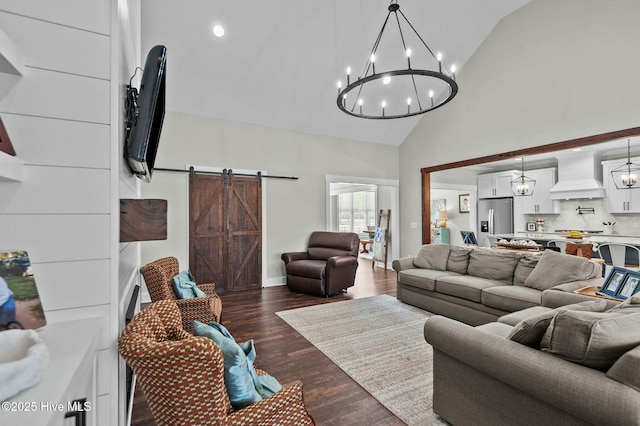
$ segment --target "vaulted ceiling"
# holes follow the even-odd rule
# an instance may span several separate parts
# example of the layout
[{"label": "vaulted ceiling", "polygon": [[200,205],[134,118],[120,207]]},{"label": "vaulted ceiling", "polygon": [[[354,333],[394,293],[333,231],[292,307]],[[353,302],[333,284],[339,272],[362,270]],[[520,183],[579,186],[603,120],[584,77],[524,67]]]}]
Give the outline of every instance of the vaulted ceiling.
[{"label": "vaulted ceiling", "polygon": [[[142,0],[142,46],[143,56],[153,45],[162,44],[167,47],[167,110],[200,115],[347,139],[394,145],[400,145],[422,116],[392,120],[369,120],[347,116],[336,107],[337,81],[343,79],[347,65],[357,68],[363,66],[387,13],[388,0]],[[444,62],[456,65],[459,70],[500,20],[531,0],[399,0],[399,6],[431,49],[443,52]],[[224,25],[225,35],[220,38],[213,36],[212,29],[215,24]]]}]

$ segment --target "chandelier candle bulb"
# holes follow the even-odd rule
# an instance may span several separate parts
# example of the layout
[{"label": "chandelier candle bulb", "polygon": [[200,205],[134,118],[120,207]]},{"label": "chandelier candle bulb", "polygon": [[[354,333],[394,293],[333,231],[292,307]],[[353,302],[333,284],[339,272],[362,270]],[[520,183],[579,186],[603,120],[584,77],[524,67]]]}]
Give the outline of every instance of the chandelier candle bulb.
[{"label": "chandelier candle bulb", "polygon": [[358,101],[359,108],[360,112],[360,114],[362,114],[362,110],[363,100],[360,98]]},{"label": "chandelier candle bulb", "polygon": [[350,78],[351,68],[349,65],[346,70],[347,78],[347,87],[350,83]]},{"label": "chandelier candle bulb", "polygon": [[406,52],[408,67],[408,69],[411,69],[411,59],[410,61],[411,55],[411,49],[409,48],[407,48]]}]

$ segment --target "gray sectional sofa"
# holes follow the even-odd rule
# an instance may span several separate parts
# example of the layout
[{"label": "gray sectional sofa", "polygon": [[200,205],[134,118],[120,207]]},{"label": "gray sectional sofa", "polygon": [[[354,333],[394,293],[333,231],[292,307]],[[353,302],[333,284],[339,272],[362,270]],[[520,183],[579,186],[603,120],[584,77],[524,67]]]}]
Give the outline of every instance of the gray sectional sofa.
[{"label": "gray sectional sofa", "polygon": [[[536,306],[556,307],[590,299],[572,292],[577,289],[591,285],[599,285],[603,282],[600,265],[583,258],[559,253],[548,250],[540,254],[511,251],[501,251],[484,248],[451,246],[447,244],[431,244],[422,246],[416,257],[407,257],[394,260],[392,265],[397,274],[397,298],[405,303],[473,325],[478,325],[494,321],[506,314]],[[616,302],[609,302],[607,306],[612,307]]]},{"label": "gray sectional sofa", "polygon": [[606,301],[593,298],[589,301],[554,309],[534,307],[502,317],[496,322],[475,327],[441,316],[429,317],[424,326],[424,337],[433,348],[433,410],[443,419],[456,426],[477,425],[640,425],[640,294],[606,311]]}]

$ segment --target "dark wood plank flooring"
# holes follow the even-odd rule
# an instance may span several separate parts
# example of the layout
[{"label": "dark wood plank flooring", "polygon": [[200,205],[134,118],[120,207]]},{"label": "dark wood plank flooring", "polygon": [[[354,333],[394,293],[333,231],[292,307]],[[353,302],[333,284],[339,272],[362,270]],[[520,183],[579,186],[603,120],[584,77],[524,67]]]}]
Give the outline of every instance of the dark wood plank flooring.
[{"label": "dark wood plank flooring", "polygon": [[[396,284],[396,272],[377,267],[373,270],[370,260],[361,258],[354,287],[349,288],[347,293],[327,298],[321,298],[291,292],[284,286],[221,294],[223,302],[222,322],[239,342],[254,338],[257,355],[256,364],[284,384],[296,380],[303,381],[305,404],[318,425],[405,425],[318,350],[276,315],[278,311],[383,294],[395,296]],[[155,425],[141,390],[136,388],[132,417],[132,425],[141,426]]]}]

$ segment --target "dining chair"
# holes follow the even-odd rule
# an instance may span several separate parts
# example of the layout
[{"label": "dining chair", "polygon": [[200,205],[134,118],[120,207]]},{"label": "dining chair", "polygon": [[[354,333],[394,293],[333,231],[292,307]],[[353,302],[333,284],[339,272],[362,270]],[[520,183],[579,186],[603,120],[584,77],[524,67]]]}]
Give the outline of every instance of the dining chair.
[{"label": "dining chair", "polygon": [[605,276],[607,275],[608,269],[614,266],[618,266],[638,271],[640,268],[640,249],[633,245],[621,243],[604,243],[597,246],[597,250],[600,256],[604,260],[605,266]]},{"label": "dining chair", "polygon": [[473,231],[460,231],[463,241],[464,245],[472,245],[477,246],[478,244],[475,234]]},{"label": "dining chair", "polygon": [[566,248],[567,244],[569,244],[572,242],[565,240],[551,240],[546,243],[547,247],[555,247],[559,248],[561,253],[566,253]]}]

